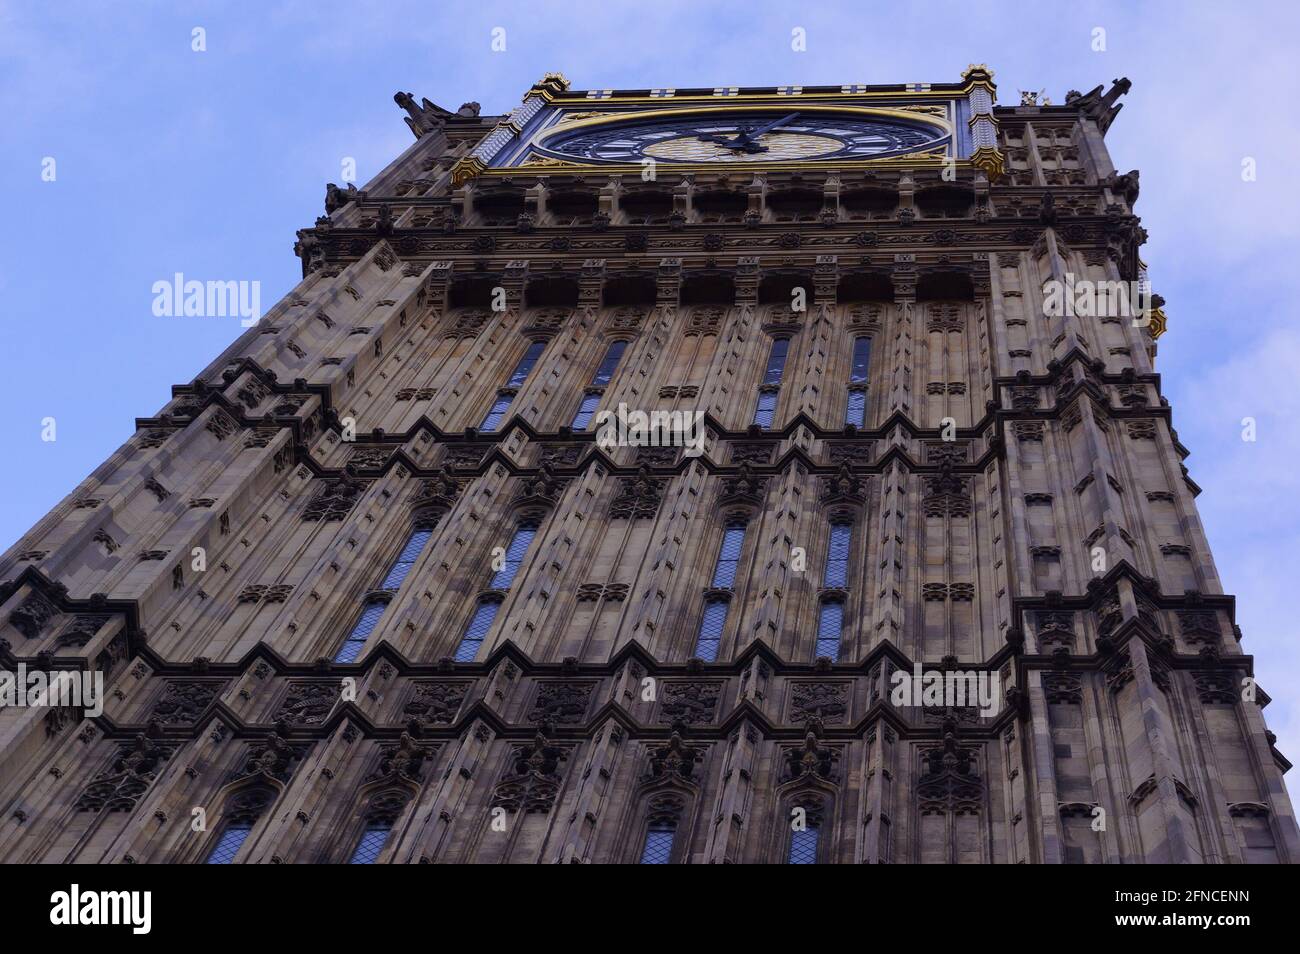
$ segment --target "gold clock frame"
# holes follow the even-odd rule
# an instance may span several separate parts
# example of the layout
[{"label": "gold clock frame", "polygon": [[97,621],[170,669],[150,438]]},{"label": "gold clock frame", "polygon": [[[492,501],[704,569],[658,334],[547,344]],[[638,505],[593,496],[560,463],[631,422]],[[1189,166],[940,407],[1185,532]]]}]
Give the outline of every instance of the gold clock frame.
[{"label": "gold clock frame", "polygon": [[[557,171],[573,175],[618,175],[641,174],[643,162],[619,163],[586,163],[563,157],[557,151],[547,150],[546,141],[558,134],[569,134],[576,130],[614,124],[634,119],[646,121],[685,116],[792,111],[827,114],[874,120],[887,119],[905,121],[933,129],[944,141],[905,155],[874,159],[804,159],[771,161],[733,161],[680,162],[662,159],[661,167],[679,175],[720,171],[755,174],[811,169],[842,171],[857,169],[905,168],[952,163],[969,166],[970,160],[955,159],[951,153],[954,142],[954,126],[949,107],[942,117],[931,111],[840,103],[836,104],[806,104],[794,96],[761,103],[737,103],[723,99],[696,106],[661,109],[625,110],[568,121],[561,117],[527,144],[528,152],[520,165],[480,169],[474,174],[482,176],[505,177],[531,171]],[[574,102],[574,106],[586,107],[575,111],[590,112],[591,101]]]}]

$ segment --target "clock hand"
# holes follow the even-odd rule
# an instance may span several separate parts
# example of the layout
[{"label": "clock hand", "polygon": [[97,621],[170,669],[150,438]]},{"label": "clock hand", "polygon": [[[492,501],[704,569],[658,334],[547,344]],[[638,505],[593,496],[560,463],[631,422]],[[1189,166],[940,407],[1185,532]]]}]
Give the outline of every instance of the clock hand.
[{"label": "clock hand", "polygon": [[767,147],[760,145],[756,140],[763,135],[796,118],[800,113],[795,112],[752,130],[738,130],[734,138],[729,139],[716,134],[700,134],[697,138],[701,141],[712,142],[731,149],[742,150],[752,153],[766,151]]},{"label": "clock hand", "polygon": [[757,139],[768,132],[795,119],[800,114],[796,112],[753,130],[743,134],[748,139],[752,141]]}]

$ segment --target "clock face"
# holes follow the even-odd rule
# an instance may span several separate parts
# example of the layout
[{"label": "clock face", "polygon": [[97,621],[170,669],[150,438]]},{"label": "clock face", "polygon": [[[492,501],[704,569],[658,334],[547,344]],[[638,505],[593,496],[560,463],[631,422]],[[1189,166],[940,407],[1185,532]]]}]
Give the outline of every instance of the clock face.
[{"label": "clock face", "polygon": [[715,162],[772,162],[788,160],[859,160],[901,155],[944,142],[948,134],[937,127],[920,122],[829,113],[768,110],[752,112],[700,111],[697,115],[679,114],[669,117],[625,120],[554,133],[543,143],[546,150],[567,158],[599,163],[631,163],[649,158],[662,162],[700,163]]}]

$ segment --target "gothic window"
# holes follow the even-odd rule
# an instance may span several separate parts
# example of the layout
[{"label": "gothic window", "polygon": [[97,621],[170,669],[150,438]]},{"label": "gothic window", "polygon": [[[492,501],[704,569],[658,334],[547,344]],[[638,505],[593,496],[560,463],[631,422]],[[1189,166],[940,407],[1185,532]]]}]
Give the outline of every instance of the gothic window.
[{"label": "gothic window", "polygon": [[598,392],[589,392],[584,395],[579,408],[574,418],[571,426],[574,431],[582,431],[588,428],[601,399],[602,394]]},{"label": "gothic window", "polygon": [[[494,590],[506,590],[512,584],[538,531],[538,525],[530,520],[518,524],[504,555],[503,565],[494,574],[489,582],[489,587]],[[492,625],[500,605],[500,598],[485,598],[478,603],[454,656],[456,662],[471,662],[476,657],[486,636]]]},{"label": "gothic window", "polygon": [[848,519],[836,518],[830,522],[827,557],[823,578],[823,588],[827,591],[819,608],[818,625],[814,657],[824,657],[834,661],[838,660],[845,608],[843,591],[847,588],[849,573],[849,564],[852,542],[852,524]]},{"label": "gothic window", "polygon": [[773,420],[790,342],[789,338],[778,338],[773,340],[762,384],[760,385],[753,423],[764,429],[770,428]]},{"label": "gothic window", "polygon": [[867,388],[872,338],[863,336],[854,339],[845,424],[860,427],[864,426],[867,402]]},{"label": "gothic window", "polygon": [[512,402],[512,395],[498,395],[480,425],[480,430],[487,432],[495,431],[500,425]]},{"label": "gothic window", "polygon": [[786,864],[818,864],[819,852],[822,841],[822,829],[827,807],[821,796],[811,792],[806,792],[789,803],[790,809],[787,817],[790,830],[790,835],[786,850]]},{"label": "gothic window", "polygon": [[397,590],[405,579],[414,563],[431,537],[432,533],[432,528],[421,528],[413,531],[399,555],[397,560],[384,579],[379,587],[385,590]]},{"label": "gothic window", "polygon": [[640,859],[640,864],[666,864],[670,863],[676,832],[676,822],[671,820],[654,821],[648,826]]},{"label": "gothic window", "polygon": [[520,360],[507,383],[507,387],[516,388],[522,386],[540,357],[545,347],[545,341],[533,341],[529,346],[525,354]]},{"label": "gothic window", "polygon": [[239,851],[252,829],[252,822],[229,823],[224,827],[221,834],[206,860],[206,864],[231,864]]},{"label": "gothic window", "polygon": [[603,390],[610,382],[626,347],[626,342],[619,340],[611,343],[591,382],[590,389],[585,394],[571,425],[573,430],[578,431],[587,429],[603,394]]},{"label": "gothic window", "polygon": [[375,795],[370,799],[364,814],[364,826],[349,858],[348,864],[374,864],[386,845],[396,821],[410,799],[406,791],[390,789]]},{"label": "gothic window", "polygon": [[809,821],[805,827],[799,830],[792,831],[787,857],[787,864],[816,864],[821,829]]},{"label": "gothic window", "polygon": [[704,608],[695,652],[695,656],[705,661],[712,662],[716,660],[728,613],[729,601],[725,596],[707,598]]},{"label": "gothic window", "polygon": [[455,653],[454,660],[458,662],[472,662],[477,655],[487,634],[490,630],[500,605],[500,601],[493,599],[485,599],[478,603],[464,635]]},{"label": "gothic window", "polygon": [[640,849],[639,864],[673,864],[678,831],[682,823],[687,804],[687,798],[677,790],[660,791],[648,799],[644,833]]},{"label": "gothic window", "polygon": [[712,586],[716,588],[729,589],[733,587],[746,532],[746,527],[742,524],[732,524],[725,528],[722,542],[712,579]]},{"label": "gothic window", "polygon": [[273,793],[260,788],[250,788],[231,796],[225,810],[226,817],[220,833],[205,860],[205,864],[229,864],[233,862],[263,812],[273,799]]},{"label": "gothic window", "polygon": [[706,598],[694,655],[701,659],[711,662],[716,660],[729,609],[729,595],[717,590],[730,590],[734,585],[746,530],[744,524],[731,524],[725,528],[711,583],[713,592]]},{"label": "gothic window", "polygon": [[366,602],[359,617],[335,657],[334,663],[350,663],[356,660],[368,638],[375,628],[387,607],[387,601],[379,599],[371,599]]},{"label": "gothic window", "polygon": [[487,432],[495,431],[500,425],[512,402],[515,390],[523,385],[545,349],[546,341],[533,341],[516,366],[502,392],[498,394],[480,426],[480,430]]},{"label": "gothic window", "polygon": [[611,343],[592,381],[592,386],[604,386],[609,384],[626,348],[626,341],[617,340]]},{"label": "gothic window", "polygon": [[391,823],[384,821],[368,823],[349,860],[349,864],[371,864],[375,863],[391,832]]},{"label": "gothic window", "polygon": [[493,576],[489,584],[492,589],[507,589],[513,581],[538,531],[537,524],[521,523],[516,529],[504,557],[504,565]]},{"label": "gothic window", "polygon": [[827,561],[824,574],[824,586],[828,588],[843,588],[847,586],[848,567],[852,536],[852,524],[845,520],[834,520],[830,526],[830,536]]},{"label": "gothic window", "polygon": [[[351,663],[357,659],[365,643],[378,624],[390,600],[381,596],[376,596],[367,600],[363,606],[362,611],[334,659],[338,663]],[[380,584],[379,589],[390,592],[397,591],[432,535],[432,527],[423,524],[412,530],[396,560]]]},{"label": "gothic window", "polygon": [[843,620],[844,606],[843,602],[837,599],[821,602],[815,652],[816,657],[826,657],[833,661],[838,659]]}]

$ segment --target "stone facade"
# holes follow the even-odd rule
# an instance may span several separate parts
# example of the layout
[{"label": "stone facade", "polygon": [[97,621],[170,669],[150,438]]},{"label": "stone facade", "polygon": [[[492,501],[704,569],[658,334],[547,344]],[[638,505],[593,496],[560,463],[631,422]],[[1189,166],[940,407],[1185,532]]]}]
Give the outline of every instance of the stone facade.
[{"label": "stone facade", "polygon": [[[1098,281],[1138,279],[1137,175],[1114,170],[1102,140],[1126,83],[1053,106],[979,107],[992,77],[975,70],[950,88],[971,98],[983,136],[950,175],[922,160],[844,171],[811,162],[738,175],[735,164],[647,181],[538,163],[494,176],[490,163],[545,103],[600,99],[548,76],[509,118],[398,97],[417,141],[363,189],[329,187],[326,216],[297,236],[303,282],[208,367],[0,559],[0,663],[105,673],[109,697],[100,717],[69,709],[0,709],[0,861],[200,862],[223,850],[239,862],[634,862],[736,862],[975,863],[1293,862],[1300,842],[1259,691],[1245,701],[1240,681],[1252,671],[1213,563],[1153,361],[1164,315],[1145,328],[1120,319],[1043,315],[1043,283],[1066,273]],[[703,411],[707,437],[701,456],[666,447],[605,446],[572,419],[585,395],[610,408]],[[893,705],[894,672],[925,668],[995,673],[1006,691],[997,711]],[[866,382],[853,378],[854,341],[873,341]],[[764,383],[776,339],[789,341],[784,373]],[[851,541],[846,564],[831,572],[834,526]],[[830,606],[841,621],[828,650],[818,631]],[[608,381],[596,374],[614,341],[625,345]],[[753,423],[761,395],[774,397],[770,426]],[[720,583],[728,528],[741,543]],[[518,382],[519,361],[536,342],[542,356]],[[865,392],[863,424],[844,423]]]}]

